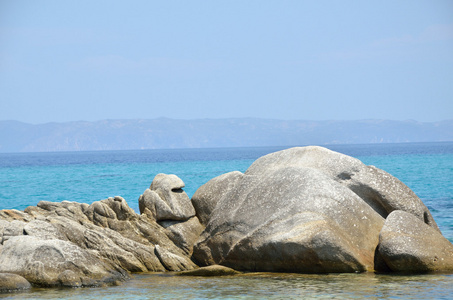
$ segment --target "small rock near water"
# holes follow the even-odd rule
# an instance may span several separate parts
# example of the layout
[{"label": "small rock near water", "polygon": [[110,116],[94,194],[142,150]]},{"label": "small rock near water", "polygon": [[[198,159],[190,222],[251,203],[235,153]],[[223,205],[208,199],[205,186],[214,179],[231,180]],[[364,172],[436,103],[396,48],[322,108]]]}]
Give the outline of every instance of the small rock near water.
[{"label": "small rock near water", "polygon": [[0,293],[12,292],[20,290],[25,290],[31,288],[31,284],[24,278],[23,277],[16,274],[8,273],[0,273]]}]

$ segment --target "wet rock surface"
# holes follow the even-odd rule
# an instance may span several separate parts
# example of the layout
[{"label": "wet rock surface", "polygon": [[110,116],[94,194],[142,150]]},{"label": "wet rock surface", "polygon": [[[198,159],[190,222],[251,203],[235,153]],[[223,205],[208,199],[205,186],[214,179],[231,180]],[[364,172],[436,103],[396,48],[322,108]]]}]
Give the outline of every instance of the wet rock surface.
[{"label": "wet rock surface", "polygon": [[182,276],[198,276],[202,277],[221,276],[228,276],[241,274],[241,272],[235,270],[224,266],[218,265],[210,265],[212,266],[203,267],[191,270],[179,272],[177,275]]},{"label": "wet rock surface", "polygon": [[26,290],[31,288],[31,284],[24,278],[23,277],[16,274],[8,273],[0,273],[0,293],[15,292],[15,291]]}]

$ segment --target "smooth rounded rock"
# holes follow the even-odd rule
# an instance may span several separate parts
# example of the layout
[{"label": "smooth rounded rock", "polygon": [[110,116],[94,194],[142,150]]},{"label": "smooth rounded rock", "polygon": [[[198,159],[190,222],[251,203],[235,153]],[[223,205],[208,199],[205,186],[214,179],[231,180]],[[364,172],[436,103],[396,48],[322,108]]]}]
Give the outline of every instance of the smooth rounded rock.
[{"label": "smooth rounded rock", "polygon": [[453,245],[436,230],[421,221],[413,215],[403,211],[393,211],[387,218],[380,234],[380,241],[378,251],[381,256],[391,271],[398,272],[425,272],[448,271],[453,271]]},{"label": "smooth rounded rock", "polygon": [[176,274],[176,275],[183,276],[198,276],[202,277],[221,276],[228,276],[241,274],[241,272],[234,270],[234,269],[219,265],[210,265],[212,266],[203,267],[191,270],[183,271]]},{"label": "smooth rounded rock", "polygon": [[214,192],[218,186],[219,194],[202,192],[205,203],[217,203],[210,215],[205,229],[194,247],[193,257],[199,265],[221,264],[239,270],[315,273],[336,272],[354,272],[373,271],[375,267],[375,254],[379,239],[379,233],[387,216],[394,210],[404,210],[437,231],[437,226],[427,208],[415,194],[400,181],[389,174],[374,167],[365,165],[357,159],[320,147],[309,146],[288,149],[261,157],[253,163],[241,177],[228,175],[221,182],[217,179],[206,184]]},{"label": "smooth rounded rock", "polygon": [[203,225],[207,224],[210,218],[211,213],[215,208],[217,204],[227,191],[233,188],[242,178],[244,174],[238,171],[234,171],[219,176],[212,179],[197,189],[193,196],[191,200],[196,212],[197,217]]},{"label": "smooth rounded rock", "polygon": [[22,290],[30,289],[31,288],[31,284],[23,277],[16,274],[8,273],[0,273],[0,293],[11,292]]},{"label": "smooth rounded rock", "polygon": [[141,214],[146,214],[151,218],[157,221],[168,220],[184,221],[189,219],[195,215],[195,210],[189,198],[182,188],[185,186],[183,181],[175,175],[171,174],[169,175],[160,173],[156,175],[151,184],[149,189],[145,190],[144,194],[139,197],[139,208]]}]

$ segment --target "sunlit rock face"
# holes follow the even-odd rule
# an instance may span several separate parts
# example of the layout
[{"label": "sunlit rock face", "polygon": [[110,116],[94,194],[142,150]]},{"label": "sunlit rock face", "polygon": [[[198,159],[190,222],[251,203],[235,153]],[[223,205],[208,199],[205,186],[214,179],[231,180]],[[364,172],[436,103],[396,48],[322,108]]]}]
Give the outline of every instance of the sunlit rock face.
[{"label": "sunlit rock face", "polygon": [[[227,174],[212,180],[201,187],[192,200],[195,206],[209,207],[202,215],[206,228],[194,248],[193,256],[200,265],[220,264],[241,270],[299,272],[310,273],[372,271],[378,258],[375,254],[379,241],[379,234],[388,215],[395,210],[405,211],[436,232],[440,232],[428,209],[414,193],[399,180],[385,172],[372,166],[366,166],[357,159],[319,147],[298,147],[263,156],[253,163],[244,174]],[[383,269],[386,264],[379,260],[379,264]]]},{"label": "sunlit rock face", "polygon": [[[453,271],[453,245],[442,236],[428,209],[412,191],[396,178],[377,168],[365,165],[358,160],[320,147],[290,148],[264,156],[255,161],[245,173],[235,171],[214,178],[198,189],[191,200],[184,191],[184,182],[175,175],[158,174],[139,199],[140,215],[131,209],[122,197],[112,197],[89,204],[66,201],[59,203],[43,201],[22,211],[0,209],[0,289],[25,289],[31,286],[66,286],[73,287],[115,285],[129,278],[129,272],[157,272],[195,270],[199,266],[220,265],[239,270],[313,273],[378,271],[387,272],[412,272]],[[234,274],[231,270],[216,266],[185,274]]]},{"label": "sunlit rock face", "polygon": [[[175,208],[176,215],[184,221],[165,221],[161,224],[146,214],[140,215],[134,212],[122,197],[117,196],[87,204],[65,201],[58,203],[43,201],[22,211],[14,210],[0,210],[0,273],[17,274],[33,285],[42,286],[70,286],[74,287],[106,285],[115,285],[129,278],[129,272],[168,271],[177,271],[190,270],[197,267],[190,258],[193,245],[204,227],[199,223],[189,198],[185,195],[186,204],[181,205],[184,209]],[[186,193],[177,190],[177,194]]]},{"label": "sunlit rock face", "polygon": [[424,272],[447,271],[453,271],[453,245],[436,230],[429,226],[413,215],[403,211],[397,210],[388,215],[380,234],[380,241],[378,251],[382,258],[390,269],[395,272]]},{"label": "sunlit rock face", "polygon": [[168,220],[183,221],[187,220],[195,215],[195,210],[187,194],[181,189],[185,187],[184,183],[177,175],[157,174],[153,180],[149,189],[145,190],[144,194],[140,196],[139,201],[140,214],[146,214],[157,221]]},{"label": "sunlit rock face", "polygon": [[188,255],[192,254],[193,245],[205,227],[200,222],[190,199],[184,191],[185,184],[180,178],[172,174],[161,174],[156,175],[151,184],[150,188],[146,190],[139,198],[139,205],[140,213],[156,221],[167,230],[165,232],[172,242],[184,251]]}]

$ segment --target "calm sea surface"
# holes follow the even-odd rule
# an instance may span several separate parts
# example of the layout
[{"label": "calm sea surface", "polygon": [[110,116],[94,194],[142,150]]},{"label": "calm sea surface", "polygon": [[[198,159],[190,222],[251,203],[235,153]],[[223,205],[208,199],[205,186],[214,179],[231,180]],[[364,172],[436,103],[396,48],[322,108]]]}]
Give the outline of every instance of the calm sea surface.
[{"label": "calm sea surface", "polygon": [[[159,173],[176,174],[186,183],[185,190],[190,197],[203,184],[215,176],[234,170],[245,171],[254,160],[261,156],[288,147],[259,147],[255,148],[233,148],[120,151],[37,153],[0,153],[0,209],[17,209],[22,210],[43,200],[59,202],[65,200],[89,203],[117,195],[123,196],[134,210],[138,211],[138,198],[150,184],[155,175]],[[32,299],[79,298],[135,299],[156,298],[162,299],[263,298],[283,299],[290,298],[364,298],[378,299],[389,298],[398,299],[411,298],[448,299],[453,298],[453,275],[442,274],[402,276],[370,274],[340,274],[318,275],[283,274],[249,274],[242,276],[214,278],[185,278],[162,274],[135,274],[133,279],[118,287],[71,289],[34,289],[30,292],[4,295],[0,297]],[[453,142],[439,143],[423,143],[344,145],[326,146],[331,149],[357,158],[369,165],[374,165],[397,177],[412,189],[430,209],[443,234],[453,243]]]}]

